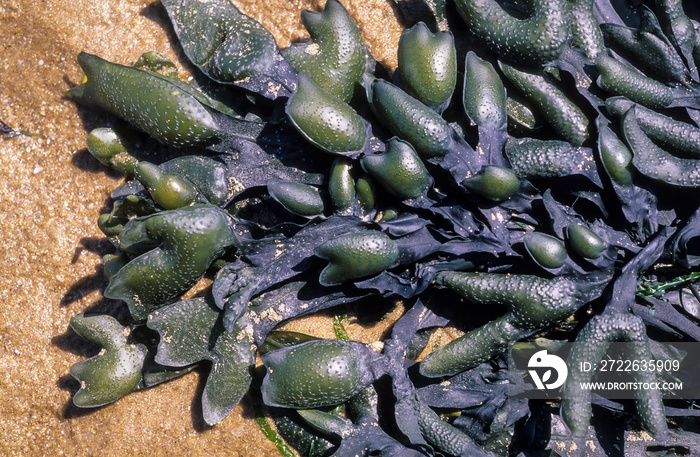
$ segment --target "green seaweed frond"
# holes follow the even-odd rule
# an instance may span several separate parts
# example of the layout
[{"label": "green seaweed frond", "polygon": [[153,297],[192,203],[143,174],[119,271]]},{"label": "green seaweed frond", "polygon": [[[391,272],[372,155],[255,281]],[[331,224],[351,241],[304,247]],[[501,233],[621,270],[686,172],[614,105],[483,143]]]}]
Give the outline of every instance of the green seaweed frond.
[{"label": "green seaweed frond", "polygon": [[636,295],[642,297],[652,297],[661,299],[667,291],[687,285],[694,282],[700,278],[700,272],[692,272],[685,275],[680,275],[669,280],[665,281],[659,281],[657,277],[641,275],[637,288]]},{"label": "green seaweed frond", "polygon": [[284,457],[298,457],[294,452],[285,442],[278,434],[274,428],[270,425],[266,417],[260,414],[256,415],[256,421],[261,430],[267,439],[271,441]]},{"label": "green seaweed frond", "polygon": [[350,338],[345,328],[345,324],[347,323],[348,319],[346,314],[339,314],[334,316],[333,321],[333,327],[334,333],[337,339],[345,341],[350,341]]}]

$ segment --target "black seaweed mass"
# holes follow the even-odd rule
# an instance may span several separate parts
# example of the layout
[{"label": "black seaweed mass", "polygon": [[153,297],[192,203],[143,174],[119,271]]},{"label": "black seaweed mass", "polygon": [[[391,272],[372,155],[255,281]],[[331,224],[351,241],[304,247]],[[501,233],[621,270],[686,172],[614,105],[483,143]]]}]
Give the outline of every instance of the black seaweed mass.
[{"label": "black seaweed mass", "polygon": [[[505,353],[515,341],[538,345],[580,340],[589,349],[572,352],[571,361],[595,363],[610,341],[633,341],[636,355],[647,359],[661,341],[699,341],[700,151],[699,7],[693,1],[659,0],[492,0],[396,2],[412,22],[400,41],[397,77],[376,65],[350,15],[337,0],[328,0],[323,12],[301,15],[312,39],[281,51],[267,30],[227,1],[162,0],[185,54],[200,71],[190,85],[179,80],[173,63],[151,51],[130,68],[82,53],[78,59],[88,78],[66,95],[127,121],[91,132],[87,147],[100,162],[133,178],[112,193],[112,208],[97,221],[115,248],[103,261],[108,284],[104,296],[124,301],[129,311],[118,316],[77,314],[70,323],[77,333],[105,348],[99,355],[74,365],[70,373],[82,383],[73,403],[84,408],[100,406],[198,368],[209,372],[201,398],[203,419],[212,425],[224,420],[248,390],[273,411],[281,433],[306,456],[540,455],[552,442],[549,423],[568,426],[573,439],[604,439],[601,452],[625,449],[624,431],[643,429],[656,439],[646,451],[690,453],[700,447],[694,402],[640,392],[633,408],[613,400],[603,401],[571,384],[562,393],[562,400],[542,403],[509,396]],[[407,310],[381,342],[349,342],[338,318],[337,340],[276,330],[296,317],[332,308],[341,313],[371,313],[401,299]],[[450,323],[465,335],[438,349],[429,338],[433,331]],[[187,300],[181,299],[205,274],[214,279],[209,291]],[[259,353],[266,370],[252,370]],[[587,373],[572,372],[572,381],[587,379]]]}]

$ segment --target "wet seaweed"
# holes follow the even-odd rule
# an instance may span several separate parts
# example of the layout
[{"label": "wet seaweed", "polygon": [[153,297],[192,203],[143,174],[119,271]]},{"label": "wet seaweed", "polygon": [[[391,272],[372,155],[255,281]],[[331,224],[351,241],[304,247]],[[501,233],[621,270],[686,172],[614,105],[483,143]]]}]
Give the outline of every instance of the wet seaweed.
[{"label": "wet seaweed", "polygon": [[[103,261],[108,284],[103,294],[127,303],[131,321],[121,324],[108,315],[75,315],[70,325],[106,350],[70,369],[82,386],[73,399],[77,407],[97,407],[199,368],[208,373],[201,399],[203,419],[211,426],[225,420],[255,380],[255,355],[262,354],[261,401],[271,408],[278,429],[301,452],[311,455],[513,455],[540,450],[550,431],[526,432],[533,421],[547,414],[536,403],[511,397],[504,353],[512,343],[530,338],[589,342],[590,352],[573,356],[590,360],[601,355],[591,341],[634,340],[646,358],[649,343],[660,335],[700,342],[696,308],[670,297],[671,291],[686,290],[697,301],[700,167],[695,148],[700,103],[695,22],[678,2],[655,2],[535,0],[531,2],[457,1],[455,12],[447,2],[396,2],[415,25],[401,36],[397,77],[384,79],[347,10],[336,0],[329,0],[322,12],[303,12],[302,20],[312,39],[281,51],[265,27],[225,1],[163,0],[184,54],[211,82],[246,100],[231,107],[215,90],[202,91],[177,79],[176,65],[151,52],[130,67],[82,53],[77,58],[88,79],[66,93],[71,99],[108,112],[132,125],[134,133],[102,128],[89,133],[88,150],[103,164],[133,178],[112,193],[113,206],[97,223],[115,248]],[[361,314],[375,303],[403,300],[406,311],[382,342],[350,341],[336,318],[338,340],[281,332],[277,327],[303,315],[351,306]],[[643,428],[654,433],[660,446],[693,433],[666,427],[665,415],[694,415],[692,402],[677,401],[663,409],[662,399],[640,395],[636,413]],[[601,404],[588,393],[571,390],[563,396],[561,415],[575,438],[590,436],[590,412]],[[428,334],[450,324],[465,335],[437,349]],[[145,156],[131,137],[152,136],[168,154]],[[181,299],[207,273],[214,281],[203,297]]]}]

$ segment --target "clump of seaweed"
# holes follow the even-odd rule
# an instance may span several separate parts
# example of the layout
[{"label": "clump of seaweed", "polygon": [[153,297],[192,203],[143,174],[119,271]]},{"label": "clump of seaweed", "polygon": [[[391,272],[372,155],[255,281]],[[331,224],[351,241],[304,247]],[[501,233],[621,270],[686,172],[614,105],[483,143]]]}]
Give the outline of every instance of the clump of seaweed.
[{"label": "clump of seaweed", "polygon": [[[178,79],[175,65],[155,52],[145,53],[134,66],[120,65],[83,52],[77,58],[88,79],[67,92],[68,98],[109,112],[135,129],[101,128],[89,133],[88,150],[102,163],[134,178],[113,192],[112,209],[97,222],[116,250],[102,260],[109,283],[103,295],[127,303],[130,321],[121,323],[109,315],[77,314],[70,323],[77,333],[105,348],[103,353],[73,366],[70,373],[82,384],[73,401],[78,407],[97,407],[199,368],[209,371],[202,395],[202,417],[211,426],[224,420],[255,381],[263,402],[276,412],[277,430],[304,455],[512,455],[545,449],[550,433],[532,425],[544,414],[536,403],[508,395],[504,353],[512,343],[530,337],[589,342],[591,348],[571,358],[593,361],[610,341],[635,341],[640,357],[648,357],[650,341],[700,341],[697,238],[700,233],[700,102],[698,8],[689,1],[542,0],[503,2],[475,0],[442,1],[396,1],[413,25],[399,41],[399,66],[392,80],[382,75],[349,14],[337,0],[328,0],[323,11],[301,13],[311,40],[280,50],[269,31],[227,1],[162,0],[185,55],[199,69],[192,86]],[[297,317],[347,304],[403,299],[407,310],[380,345],[277,331],[277,327]],[[679,427],[668,427],[666,418],[695,416],[691,401],[677,400],[665,407],[659,397],[641,391],[633,413],[659,443],[691,448],[698,438]],[[592,402],[619,413],[625,406],[566,385],[560,413],[576,439],[588,436]],[[420,359],[431,330],[447,325],[459,313],[481,317],[453,320],[466,334]],[[214,276],[207,296],[181,299],[206,273]],[[253,369],[258,352],[267,370],[263,380],[256,380]]]}]

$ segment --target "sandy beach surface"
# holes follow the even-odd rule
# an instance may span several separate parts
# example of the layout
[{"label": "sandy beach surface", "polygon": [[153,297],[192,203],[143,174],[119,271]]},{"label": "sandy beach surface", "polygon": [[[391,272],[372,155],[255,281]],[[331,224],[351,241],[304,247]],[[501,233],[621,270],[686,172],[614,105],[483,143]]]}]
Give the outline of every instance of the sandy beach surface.
[{"label": "sandy beach surface", "polygon": [[[69,318],[82,311],[123,312],[123,306],[101,296],[106,283],[101,268],[101,257],[113,249],[95,223],[100,213],[109,207],[108,193],[123,181],[123,177],[102,167],[84,148],[88,130],[107,124],[109,117],[67,101],[62,93],[83,79],[75,56],[82,50],[121,64],[131,64],[145,51],[156,50],[177,63],[185,79],[189,69],[160,3],[147,0],[90,0],[58,1],[3,0],[0,4],[0,118],[18,134],[0,136],[0,315],[0,456],[204,456],[279,456],[274,446],[265,439],[254,420],[250,402],[246,400],[222,423],[212,428],[203,424],[200,411],[201,375],[195,372],[160,386],[132,394],[111,405],[92,410],[80,410],[72,405],[71,397],[79,385],[68,374],[71,365],[95,354],[99,349],[69,330]],[[358,23],[376,59],[387,67],[395,67],[395,51],[401,29],[391,2],[380,0],[354,0],[343,2]],[[306,35],[298,16],[302,9],[319,10],[324,2],[305,0],[238,0],[233,3],[267,27],[284,47]],[[322,337],[332,332],[329,321],[307,321],[298,325]],[[356,340],[372,338],[370,330],[351,322],[347,329]]]}]

